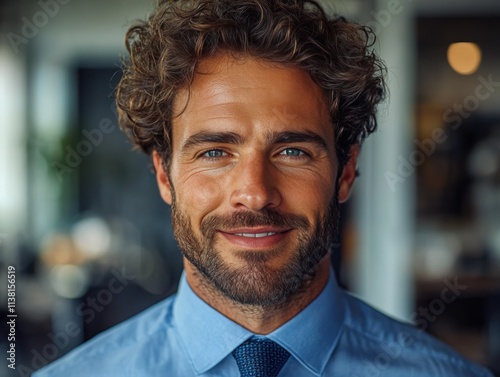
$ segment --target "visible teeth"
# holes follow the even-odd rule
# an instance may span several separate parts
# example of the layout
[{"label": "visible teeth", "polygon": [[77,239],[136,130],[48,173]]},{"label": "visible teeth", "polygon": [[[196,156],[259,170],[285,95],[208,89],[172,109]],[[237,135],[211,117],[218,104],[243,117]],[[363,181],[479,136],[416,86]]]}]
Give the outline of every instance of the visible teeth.
[{"label": "visible teeth", "polygon": [[269,232],[267,233],[260,233],[255,235],[256,238],[270,236],[276,234],[275,232]]},{"label": "visible teeth", "polygon": [[259,238],[269,236],[276,234],[276,232],[268,232],[264,233],[235,233],[235,235],[244,237]]}]

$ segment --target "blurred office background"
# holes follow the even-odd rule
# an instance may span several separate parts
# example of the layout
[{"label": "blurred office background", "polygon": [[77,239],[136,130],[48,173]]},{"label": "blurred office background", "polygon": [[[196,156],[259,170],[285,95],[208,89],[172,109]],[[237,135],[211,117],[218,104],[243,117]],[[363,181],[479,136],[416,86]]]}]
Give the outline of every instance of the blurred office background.
[{"label": "blurred office background", "polygon": [[[175,292],[183,263],[171,232],[169,208],[160,200],[148,158],[133,151],[118,128],[112,95],[120,76],[120,56],[124,55],[124,33],[133,20],[146,17],[155,2],[151,0],[43,0],[39,1],[15,0],[0,2],[0,272],[0,315],[6,318],[7,265],[16,267],[16,310],[18,314],[16,341],[18,375],[25,375],[59,357],[91,337]],[[343,206],[341,244],[334,257],[342,285],[392,317],[412,322],[441,339],[470,359],[490,367],[500,376],[500,48],[500,2],[493,0],[420,0],[322,1],[327,12],[336,12],[371,26],[379,36],[376,46],[389,68],[390,101],[380,111],[380,130],[365,143],[359,167],[361,174],[349,203]],[[4,352],[7,337],[2,335],[0,343]],[[4,357],[0,362],[2,373],[6,370]]]}]

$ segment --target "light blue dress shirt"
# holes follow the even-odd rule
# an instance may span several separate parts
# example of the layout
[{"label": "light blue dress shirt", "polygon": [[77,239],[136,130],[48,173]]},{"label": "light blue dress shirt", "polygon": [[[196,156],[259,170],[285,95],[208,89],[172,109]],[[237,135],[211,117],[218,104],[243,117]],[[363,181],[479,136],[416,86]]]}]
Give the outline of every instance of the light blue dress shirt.
[{"label": "light blue dress shirt", "polygon": [[[291,355],[278,376],[309,377],[329,376],[342,377],[432,377],[494,377],[486,369],[465,360],[445,345],[410,325],[401,323],[382,314],[338,287],[331,269],[330,278],[322,293],[300,313],[267,336],[289,351]],[[35,373],[34,377],[143,377],[239,376],[237,364],[230,352],[254,334],[221,314],[208,305],[192,291],[183,272],[177,293],[127,321],[99,335],[62,358]]]}]

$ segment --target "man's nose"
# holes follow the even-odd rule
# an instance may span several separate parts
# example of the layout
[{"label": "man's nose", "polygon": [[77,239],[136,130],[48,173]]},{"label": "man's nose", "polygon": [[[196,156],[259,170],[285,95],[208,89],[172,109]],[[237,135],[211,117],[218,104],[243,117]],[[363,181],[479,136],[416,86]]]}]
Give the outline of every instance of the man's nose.
[{"label": "man's nose", "polygon": [[240,161],[235,168],[232,169],[231,195],[230,200],[232,206],[238,209],[245,208],[249,210],[258,211],[266,207],[270,208],[278,206],[282,200],[278,186],[275,168],[273,168],[272,163],[264,157],[252,157]]}]

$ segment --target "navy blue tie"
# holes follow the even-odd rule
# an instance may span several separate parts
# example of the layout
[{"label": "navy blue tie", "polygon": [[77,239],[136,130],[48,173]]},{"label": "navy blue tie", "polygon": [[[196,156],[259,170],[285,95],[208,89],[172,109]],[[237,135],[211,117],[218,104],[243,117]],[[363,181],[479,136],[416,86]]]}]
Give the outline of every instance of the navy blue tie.
[{"label": "navy blue tie", "polygon": [[276,377],[290,356],[289,352],[273,341],[268,339],[261,339],[251,338],[243,343],[232,352],[232,354],[236,361],[239,369],[241,377]]}]

